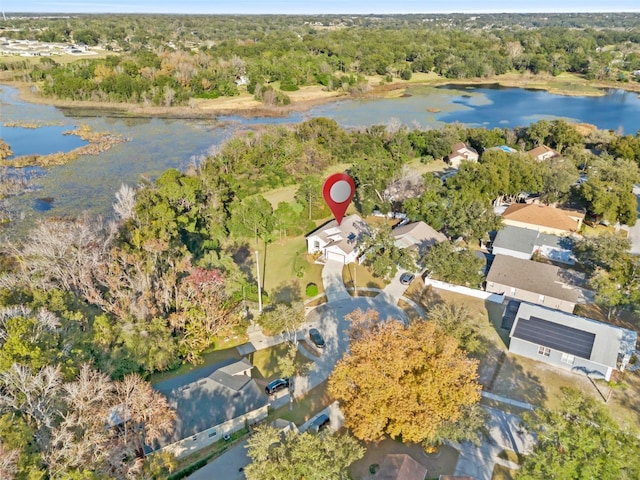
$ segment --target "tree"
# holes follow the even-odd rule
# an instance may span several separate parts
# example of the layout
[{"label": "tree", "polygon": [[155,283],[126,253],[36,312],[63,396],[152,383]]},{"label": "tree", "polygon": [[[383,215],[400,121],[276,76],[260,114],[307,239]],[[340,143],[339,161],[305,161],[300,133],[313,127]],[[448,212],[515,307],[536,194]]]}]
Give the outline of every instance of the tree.
[{"label": "tree", "polygon": [[386,223],[382,223],[374,226],[372,235],[364,237],[361,243],[361,248],[365,255],[365,265],[371,268],[374,275],[387,280],[395,276],[398,266],[407,270],[416,270],[416,260],[414,251],[409,249],[398,247],[395,243],[395,239],[390,225]]},{"label": "tree", "polygon": [[478,333],[474,327],[471,313],[467,307],[461,304],[446,301],[436,304],[429,308],[427,315],[427,320],[431,321],[438,325],[441,329],[458,341],[461,348],[471,353],[483,351],[483,338]]},{"label": "tree", "polygon": [[345,416],[345,425],[352,430],[356,437],[365,441],[379,441],[386,433],[394,438],[402,438],[403,442],[432,442],[444,426],[462,420],[466,408],[476,404],[480,398],[480,386],[477,381],[477,360],[472,360],[459,348],[456,340],[446,334],[432,322],[417,320],[407,326],[395,320],[375,322],[376,313],[370,310],[365,313],[357,311],[351,316],[357,327],[352,338],[350,350],[338,363],[329,379],[329,391],[340,403]]},{"label": "tree", "polygon": [[290,305],[283,303],[279,303],[265,311],[262,316],[258,319],[258,323],[271,334],[275,335],[285,331],[291,342],[297,343],[296,332],[300,327],[304,321],[305,317],[304,305],[300,302],[295,302]]},{"label": "tree", "polygon": [[522,466],[517,475],[518,480],[536,480],[542,478],[553,478],[567,480],[579,479],[628,480],[640,478],[640,465],[633,454],[640,448],[640,442],[633,432],[622,430],[608,414],[604,408],[591,398],[585,397],[576,390],[564,389],[561,406],[553,411],[540,409],[523,416],[525,426],[536,435],[537,441],[532,454],[525,456]]},{"label": "tree", "polygon": [[230,212],[230,217],[228,225],[229,231],[235,236],[242,238],[254,238],[257,246],[259,237],[265,239],[271,232],[273,228],[273,209],[270,203],[263,197],[259,195],[247,198],[239,202],[233,203]]},{"label": "tree", "polygon": [[298,480],[303,478],[310,480],[348,480],[347,466],[364,456],[364,448],[350,434],[338,434],[325,430],[319,434],[301,433],[291,430],[284,433],[269,425],[258,426],[247,444],[247,453],[253,462],[246,467],[244,472],[248,480]]},{"label": "tree", "polygon": [[450,242],[442,242],[432,246],[423,258],[421,263],[430,270],[435,277],[441,280],[456,284],[476,287],[482,282],[483,276],[481,272],[483,265],[483,261],[475,255],[472,251],[456,247]]},{"label": "tree", "polygon": [[597,268],[601,268],[609,271],[619,269],[624,263],[629,252],[631,245],[630,241],[622,236],[609,233],[592,236],[586,236],[576,240],[573,247],[573,251],[579,263],[592,272]]},{"label": "tree", "polygon": [[307,213],[308,220],[312,220],[314,218],[321,218],[326,212],[326,206],[322,197],[322,183],[319,177],[315,176],[306,176],[300,183],[295,196],[296,201],[303,205],[304,209]]},{"label": "tree", "polygon": [[612,223],[618,222],[633,226],[637,219],[637,201],[632,192],[634,184],[640,182],[640,170],[635,162],[622,159],[609,160],[601,158],[592,163],[588,171],[588,180],[581,185],[581,195],[588,204],[588,210],[593,213]]}]

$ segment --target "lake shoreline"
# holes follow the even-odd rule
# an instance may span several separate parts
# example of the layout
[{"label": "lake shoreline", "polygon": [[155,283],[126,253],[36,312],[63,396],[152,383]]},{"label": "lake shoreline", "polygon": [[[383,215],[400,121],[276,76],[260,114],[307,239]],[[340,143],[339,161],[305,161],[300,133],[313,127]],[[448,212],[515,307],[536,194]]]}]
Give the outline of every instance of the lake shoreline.
[{"label": "lake shoreline", "polygon": [[100,116],[113,116],[127,118],[153,118],[193,120],[214,119],[220,116],[239,116],[245,118],[281,118],[296,112],[304,112],[316,106],[339,101],[363,99],[373,99],[399,96],[403,95],[407,88],[422,86],[441,87],[448,86],[473,87],[494,86],[544,91],[552,94],[570,96],[606,96],[606,89],[616,89],[640,94],[640,83],[627,83],[588,81],[567,73],[557,77],[543,75],[539,76],[528,76],[517,74],[509,74],[487,78],[465,79],[447,79],[434,74],[415,74],[413,80],[405,81],[396,79],[391,83],[382,82],[381,78],[369,77],[369,91],[356,95],[344,92],[329,92],[318,86],[303,87],[297,91],[287,93],[291,99],[291,104],[285,106],[271,107],[256,101],[248,94],[232,97],[221,97],[217,99],[205,100],[196,99],[192,106],[179,106],[165,107],[134,104],[62,100],[45,97],[32,90],[33,85],[22,82],[2,80],[0,83],[18,89],[20,99],[25,102],[52,106],[69,111],[73,116],[84,110],[99,112]]}]

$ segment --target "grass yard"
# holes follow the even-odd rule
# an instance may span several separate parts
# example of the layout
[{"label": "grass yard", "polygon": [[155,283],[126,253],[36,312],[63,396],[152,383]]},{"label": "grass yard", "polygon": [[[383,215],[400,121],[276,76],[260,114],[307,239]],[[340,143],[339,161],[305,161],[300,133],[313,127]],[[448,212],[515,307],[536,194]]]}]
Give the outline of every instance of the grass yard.
[{"label": "grass yard", "polygon": [[298,185],[291,185],[287,186],[278,188],[262,193],[262,195],[265,199],[269,201],[274,209],[275,210],[280,202],[284,202],[289,203],[294,201],[294,197],[299,187]]},{"label": "grass yard", "polygon": [[302,236],[286,238],[282,242],[276,241],[267,245],[261,252],[260,259],[261,274],[263,281],[263,287],[272,300],[289,302],[296,300],[304,300],[306,287],[310,283],[315,283],[318,287],[318,293],[324,292],[321,274],[322,266],[312,263],[306,253],[306,239]]},{"label": "grass yard", "polygon": [[294,399],[293,405],[293,409],[290,410],[289,405],[281,407],[270,414],[270,419],[280,418],[286,420],[291,421],[297,425],[301,425],[307,421],[320,411],[330,405],[333,401],[327,391],[327,381],[324,381],[310,391],[303,397]]},{"label": "grass yard", "polygon": [[[343,267],[342,275],[345,286],[349,289],[354,288],[354,277],[358,288],[376,288],[383,289],[385,285],[384,280],[374,277],[368,268],[362,265],[348,264]],[[353,291],[349,293],[353,295]]]},{"label": "grass yard", "polygon": [[514,480],[516,477],[518,471],[516,470],[510,469],[504,466],[499,464],[495,464],[493,469],[492,480]]},{"label": "grass yard", "polygon": [[[256,380],[266,382],[270,381],[281,376],[280,370],[278,366],[278,359],[286,354],[288,347],[288,343],[283,343],[272,347],[256,351],[248,356],[249,361],[255,366],[252,371],[252,375]],[[299,352],[296,353],[296,362],[301,365],[310,361]]]}]

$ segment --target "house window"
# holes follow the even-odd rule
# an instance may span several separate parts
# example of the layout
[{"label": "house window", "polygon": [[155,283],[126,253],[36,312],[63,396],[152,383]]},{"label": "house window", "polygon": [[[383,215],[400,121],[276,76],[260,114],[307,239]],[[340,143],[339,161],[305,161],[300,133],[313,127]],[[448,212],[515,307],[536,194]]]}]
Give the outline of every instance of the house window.
[{"label": "house window", "polygon": [[545,295],[539,295],[539,302],[542,303],[543,303],[545,299]]},{"label": "house window", "polygon": [[574,355],[563,353],[561,359],[562,362],[573,366],[575,359]]},{"label": "house window", "polygon": [[217,435],[216,431],[213,431],[209,433],[208,436],[209,438],[213,437]]},{"label": "house window", "polygon": [[515,295],[516,291],[516,288],[515,287],[511,287],[510,291],[510,295]]},{"label": "house window", "polygon": [[315,242],[314,240],[313,246],[314,250],[319,250],[320,248],[320,242],[316,240]]},{"label": "house window", "polygon": [[543,346],[539,346],[538,349],[538,353],[539,355],[548,356],[546,357],[550,356],[550,348]]}]

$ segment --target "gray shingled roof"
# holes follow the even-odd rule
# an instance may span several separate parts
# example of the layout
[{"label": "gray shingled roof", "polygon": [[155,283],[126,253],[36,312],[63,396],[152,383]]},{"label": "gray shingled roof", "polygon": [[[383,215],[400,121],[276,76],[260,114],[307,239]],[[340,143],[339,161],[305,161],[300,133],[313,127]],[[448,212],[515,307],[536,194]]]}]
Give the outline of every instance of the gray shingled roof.
[{"label": "gray shingled roof", "polygon": [[[551,324],[557,325],[552,330],[538,330],[538,337],[534,338],[529,337],[524,339],[532,343],[548,346],[563,352],[583,357],[588,346],[588,337],[593,338],[592,347],[587,358],[593,362],[613,368],[617,368],[618,355],[633,354],[637,340],[637,332],[587,318],[578,316],[522,301],[516,316],[517,318],[510,335],[522,338],[521,334],[515,334],[522,328],[518,325],[523,321],[536,323],[538,327],[542,326],[544,321],[547,327]],[[571,333],[577,331],[581,332],[584,350],[582,355],[574,352],[575,348],[571,346],[572,340]],[[545,344],[554,331],[563,337],[555,336],[554,340],[555,346]]]},{"label": "gray shingled roof", "polygon": [[498,232],[493,243],[494,247],[502,248],[514,251],[525,253],[531,255],[533,252],[536,240],[538,238],[539,232],[535,230],[511,226],[506,226]]},{"label": "gray shingled roof", "polygon": [[268,400],[265,393],[251,377],[240,373],[234,375],[233,372],[245,372],[251,364],[245,359],[222,362],[213,367],[207,367],[191,372],[180,377],[157,384],[153,387],[166,396],[170,406],[176,410],[177,419],[173,433],[160,443],[166,445],[188,437],[268,404]]},{"label": "gray shingled roof", "polygon": [[580,292],[575,288],[562,283],[559,274],[559,267],[529,260],[525,260],[505,255],[496,255],[487,276],[487,282],[491,282],[559,299],[577,303]]}]

